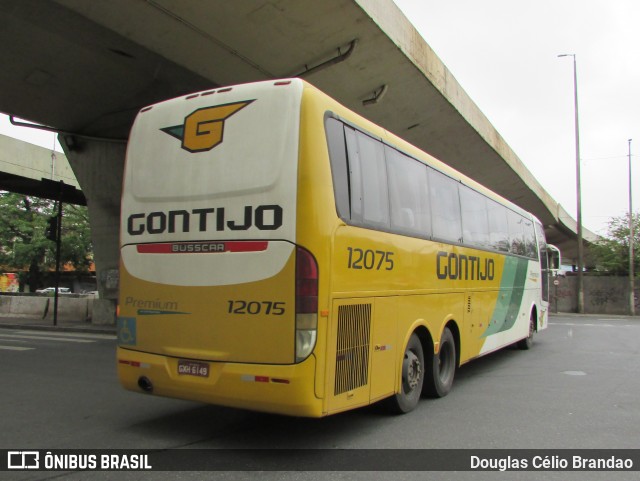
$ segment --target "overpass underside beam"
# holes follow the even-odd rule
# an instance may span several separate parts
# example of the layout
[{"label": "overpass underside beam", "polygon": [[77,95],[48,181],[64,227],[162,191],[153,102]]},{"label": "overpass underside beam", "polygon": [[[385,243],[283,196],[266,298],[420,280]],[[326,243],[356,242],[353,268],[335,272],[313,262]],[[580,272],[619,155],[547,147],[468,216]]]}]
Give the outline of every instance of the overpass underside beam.
[{"label": "overpass underside beam", "polygon": [[[4,190],[29,196],[34,196],[58,201],[60,197],[60,191],[59,187],[54,186],[52,182],[44,182],[4,172],[0,172],[0,190]],[[86,205],[86,199],[82,191],[75,189],[68,189],[64,188],[62,194],[62,202],[78,205]]]}]

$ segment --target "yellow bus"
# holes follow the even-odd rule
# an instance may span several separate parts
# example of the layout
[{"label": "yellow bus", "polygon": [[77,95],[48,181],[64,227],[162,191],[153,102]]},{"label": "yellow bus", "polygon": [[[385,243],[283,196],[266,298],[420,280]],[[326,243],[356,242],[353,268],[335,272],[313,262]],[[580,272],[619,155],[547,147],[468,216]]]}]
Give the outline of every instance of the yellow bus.
[{"label": "yellow bus", "polygon": [[120,382],[129,390],[240,408],[299,416],[320,417],[382,401],[401,414],[413,410],[422,396],[444,397],[451,389],[456,369],[470,360],[512,344],[529,349],[534,332],[546,328],[548,313],[548,248],[541,223],[526,212],[392,134],[351,111],[301,79],[292,79],[245,84],[201,92],[142,108],[135,121],[128,146],[122,197],[117,365]]}]

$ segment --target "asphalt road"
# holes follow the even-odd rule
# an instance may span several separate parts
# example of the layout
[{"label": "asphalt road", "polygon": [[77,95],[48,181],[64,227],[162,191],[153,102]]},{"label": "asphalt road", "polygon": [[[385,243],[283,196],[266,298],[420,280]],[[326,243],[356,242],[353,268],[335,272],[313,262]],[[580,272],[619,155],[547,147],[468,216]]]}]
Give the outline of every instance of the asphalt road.
[{"label": "asphalt road", "polygon": [[[79,449],[256,448],[297,449],[301,448],[386,449],[510,449],[639,448],[640,435],[640,319],[583,317],[573,315],[552,317],[550,327],[536,336],[534,347],[529,351],[506,349],[459,368],[452,392],[441,400],[422,400],[415,412],[402,416],[392,416],[375,406],[322,419],[305,419],[268,415],[132,393],[120,389],[115,372],[115,336],[0,329],[1,390],[0,449]],[[358,472],[326,473],[266,472],[259,475],[261,479],[425,479],[428,473],[368,473]],[[140,479],[143,473],[22,473],[10,473],[14,479],[88,479]],[[631,473],[517,473],[505,473],[512,479],[638,479]],[[203,472],[155,473],[144,479],[203,479]],[[206,473],[205,477],[219,479],[255,479],[256,473],[216,473]],[[456,473],[455,479],[493,479],[501,473]],[[451,473],[429,473],[428,479],[454,479]]]}]

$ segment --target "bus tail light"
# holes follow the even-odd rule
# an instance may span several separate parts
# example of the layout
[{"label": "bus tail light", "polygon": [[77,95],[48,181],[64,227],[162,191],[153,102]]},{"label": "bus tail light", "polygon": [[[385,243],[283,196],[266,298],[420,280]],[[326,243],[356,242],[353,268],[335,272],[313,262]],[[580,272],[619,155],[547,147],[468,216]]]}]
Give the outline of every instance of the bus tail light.
[{"label": "bus tail light", "polygon": [[297,247],[296,256],[296,362],[301,362],[309,356],[315,347],[317,332],[318,290],[318,267],[314,258],[310,252],[300,247]]}]

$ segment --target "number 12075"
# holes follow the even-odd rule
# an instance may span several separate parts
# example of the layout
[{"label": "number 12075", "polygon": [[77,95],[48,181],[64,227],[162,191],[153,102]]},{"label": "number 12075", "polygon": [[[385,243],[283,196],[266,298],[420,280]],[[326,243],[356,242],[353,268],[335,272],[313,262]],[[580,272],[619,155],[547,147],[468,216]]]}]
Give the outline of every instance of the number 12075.
[{"label": "number 12075", "polygon": [[374,250],[348,247],[348,268],[353,269],[380,270],[393,270],[394,266],[394,262],[393,257],[394,253],[390,251]]},{"label": "number 12075", "polygon": [[260,301],[229,300],[228,303],[228,314],[258,315],[260,314],[269,315],[283,315],[285,312],[286,302]]}]

